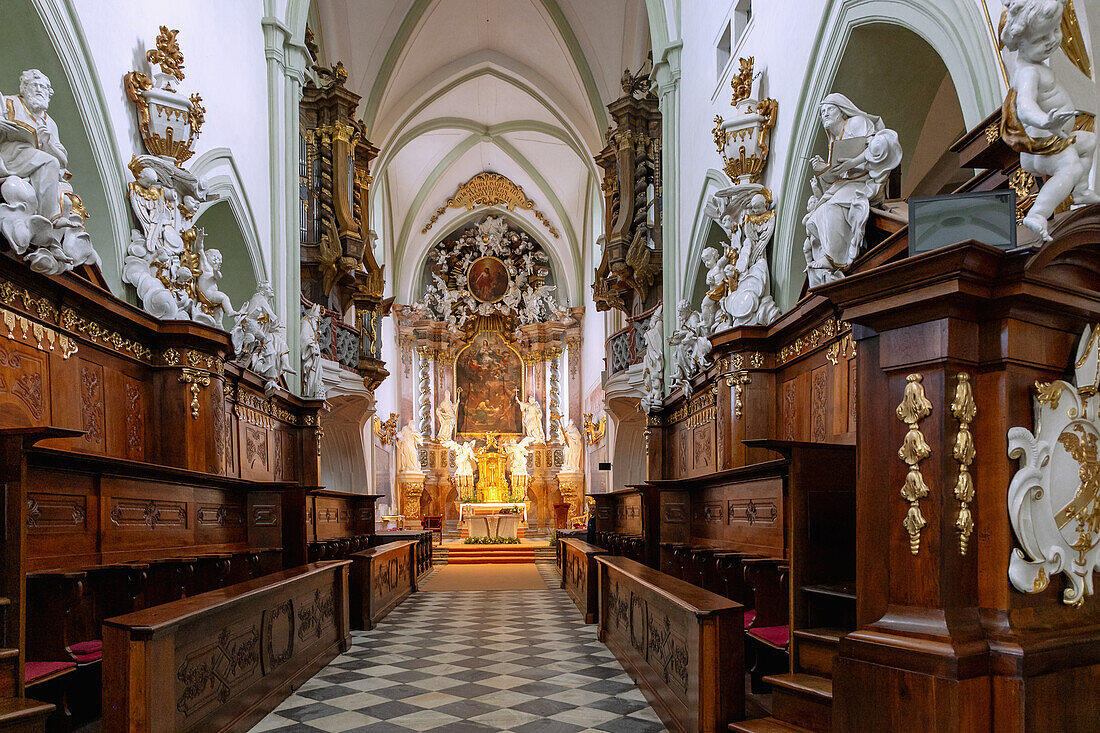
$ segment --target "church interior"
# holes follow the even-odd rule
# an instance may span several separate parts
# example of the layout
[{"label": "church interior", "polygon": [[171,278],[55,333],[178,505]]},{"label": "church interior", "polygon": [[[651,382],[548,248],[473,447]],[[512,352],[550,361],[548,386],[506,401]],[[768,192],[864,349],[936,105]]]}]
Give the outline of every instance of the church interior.
[{"label": "church interior", "polygon": [[1095,116],[1100,109],[1100,2],[1083,0],[0,0],[0,733],[418,732],[1081,733],[1100,730],[1100,341],[1100,204]]}]

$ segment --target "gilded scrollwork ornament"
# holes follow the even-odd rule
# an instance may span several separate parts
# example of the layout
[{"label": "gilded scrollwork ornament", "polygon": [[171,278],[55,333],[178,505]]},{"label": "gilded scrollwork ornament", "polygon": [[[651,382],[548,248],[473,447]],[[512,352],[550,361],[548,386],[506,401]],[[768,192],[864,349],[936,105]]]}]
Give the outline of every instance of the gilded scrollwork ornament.
[{"label": "gilded scrollwork ornament", "polygon": [[1008,432],[1008,455],[1020,464],[1008,487],[1008,513],[1019,546],[1010,555],[1008,574],[1013,587],[1026,594],[1044,591],[1053,577],[1062,573],[1067,581],[1061,597],[1065,604],[1080,607],[1093,592],[1093,573],[1100,568],[1100,461],[1097,456],[1100,430],[1100,336],[1095,325],[1084,330],[1074,364],[1074,385],[1061,379],[1048,384],[1037,383],[1033,404],[1035,433],[1023,427],[1011,427]]},{"label": "gilded scrollwork ornament", "polygon": [[919,422],[930,414],[933,406],[926,396],[922,383],[922,375],[913,373],[907,376],[903,399],[896,409],[897,418],[907,425],[908,430],[898,453],[899,458],[908,465],[908,472],[900,494],[910,505],[903,525],[910,537],[910,548],[913,555],[919,554],[920,534],[926,523],[920,509],[919,500],[928,496],[929,490],[920,468],[920,463],[931,454],[931,449],[919,427]]}]

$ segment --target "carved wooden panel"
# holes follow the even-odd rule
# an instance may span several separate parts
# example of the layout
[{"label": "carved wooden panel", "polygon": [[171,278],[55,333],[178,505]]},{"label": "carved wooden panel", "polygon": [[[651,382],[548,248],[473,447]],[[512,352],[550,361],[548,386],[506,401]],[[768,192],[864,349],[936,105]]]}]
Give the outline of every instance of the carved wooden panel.
[{"label": "carved wooden panel", "polygon": [[695,427],[691,430],[692,442],[692,452],[691,475],[699,475],[713,472],[715,464],[715,423],[711,421]]},{"label": "carved wooden panel", "polygon": [[782,383],[781,389],[780,426],[779,435],[782,440],[796,440],[797,400],[796,381],[792,379]]},{"label": "carved wooden panel", "polygon": [[40,534],[64,532],[85,532],[88,527],[88,497],[80,494],[55,494],[30,491],[27,495],[26,525],[29,534]]},{"label": "carved wooden panel", "polygon": [[728,508],[729,524],[734,525],[742,524],[750,526],[760,525],[765,526],[776,526],[780,515],[778,506],[773,497],[764,496],[755,498],[750,497],[734,499],[728,502]]},{"label": "carved wooden panel", "polygon": [[857,396],[857,379],[856,377],[857,357],[852,357],[848,362],[848,432],[854,432],[857,427],[857,404],[856,400]]},{"label": "carved wooden panel", "polygon": [[224,400],[216,395],[210,402],[210,408],[212,417],[211,426],[213,433],[214,455],[214,466],[219,473],[226,474],[227,470],[226,452],[227,448],[226,413]]},{"label": "carved wooden panel", "polygon": [[279,513],[278,506],[274,504],[254,504],[252,512],[252,520],[254,525],[258,527],[270,527],[275,526],[278,522]]},{"label": "carved wooden panel", "polygon": [[726,523],[725,502],[720,501],[699,501],[693,502],[692,522],[711,524],[722,524]]},{"label": "carved wooden panel", "polygon": [[690,494],[685,491],[672,491],[664,490],[659,493],[660,513],[660,536],[661,542],[686,542],[690,533]]},{"label": "carved wooden panel", "polygon": [[140,381],[123,375],[123,383],[124,437],[123,448],[125,459],[141,461],[145,460],[145,437],[146,433],[145,420],[145,399],[144,384]]},{"label": "carved wooden panel", "polygon": [[827,423],[828,413],[827,366],[822,366],[813,370],[811,374],[811,437],[814,442],[825,442],[828,436]]},{"label": "carved wooden panel", "polygon": [[0,338],[0,409],[5,415],[5,423],[13,425],[43,425],[49,423],[49,406],[48,373],[45,359],[40,352],[13,341]]},{"label": "carved wooden panel", "polygon": [[677,442],[677,475],[686,477],[690,475],[692,466],[691,455],[689,448],[690,432],[686,428],[682,427],[676,432]]},{"label": "carved wooden panel", "polygon": [[296,463],[297,449],[296,435],[288,429],[276,429],[273,434],[274,452],[273,468],[276,480],[285,481],[292,481],[297,480],[297,467]]},{"label": "carved wooden panel", "polygon": [[708,487],[694,491],[691,496],[692,508],[690,544],[706,544],[781,557],[784,552],[783,499],[783,478],[777,477]]},{"label": "carved wooden panel", "polygon": [[255,480],[275,480],[274,431],[254,424],[244,419],[238,419],[238,436],[240,471],[240,477]]},{"label": "carved wooden panel", "polygon": [[81,424],[85,434],[79,441],[83,448],[96,452],[104,452],[106,440],[104,410],[104,380],[103,367],[98,364],[80,360],[80,386],[79,391]]},{"label": "carved wooden panel", "polygon": [[110,523],[115,527],[122,530],[134,530],[183,529],[187,528],[187,506],[185,502],[170,500],[160,500],[114,497],[108,506]]}]

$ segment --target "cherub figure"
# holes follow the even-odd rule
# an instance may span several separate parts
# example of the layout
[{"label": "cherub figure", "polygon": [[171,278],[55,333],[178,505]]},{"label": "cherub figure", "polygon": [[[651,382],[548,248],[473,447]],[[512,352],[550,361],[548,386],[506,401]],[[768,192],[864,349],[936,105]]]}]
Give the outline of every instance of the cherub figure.
[{"label": "cherub figure", "polygon": [[1046,241],[1051,241],[1047,222],[1058,205],[1072,194],[1074,204],[1099,203],[1100,196],[1088,186],[1095,144],[1095,133],[1076,129],[1077,112],[1068,93],[1046,62],[1062,42],[1061,22],[1066,0],[1006,0],[1000,39],[1008,50],[1017,52],[1016,64],[1012,74],[1012,83],[1002,109],[1002,135],[1006,143],[1020,154],[1021,168],[1034,176],[1048,177],[1023,223]]}]

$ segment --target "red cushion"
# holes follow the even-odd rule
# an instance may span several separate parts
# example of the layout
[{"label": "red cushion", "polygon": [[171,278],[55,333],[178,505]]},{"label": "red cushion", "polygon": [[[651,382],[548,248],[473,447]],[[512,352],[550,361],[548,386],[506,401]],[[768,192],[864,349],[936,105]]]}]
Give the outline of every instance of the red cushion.
[{"label": "red cushion", "polygon": [[68,651],[74,655],[87,655],[102,651],[102,640],[90,640],[88,641],[79,642],[68,647]]},{"label": "red cushion", "polygon": [[89,654],[81,655],[73,654],[72,657],[75,662],[80,665],[87,664],[98,661],[102,659],[102,651],[97,651]]},{"label": "red cushion", "polygon": [[755,618],[756,613],[754,609],[747,610],[744,615],[744,628],[748,629]]},{"label": "red cushion", "polygon": [[55,673],[77,667],[76,663],[71,661],[37,662],[27,661],[25,664],[25,683],[29,683]]},{"label": "red cushion", "polygon": [[785,648],[789,645],[790,632],[789,625],[771,627],[755,628],[748,631],[748,635],[773,646],[779,648]]}]

